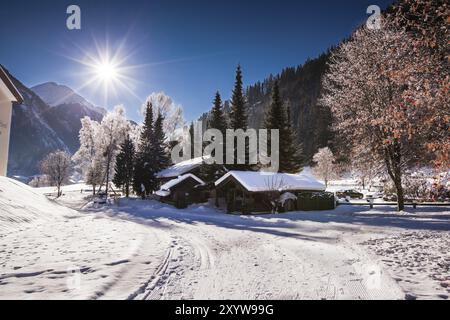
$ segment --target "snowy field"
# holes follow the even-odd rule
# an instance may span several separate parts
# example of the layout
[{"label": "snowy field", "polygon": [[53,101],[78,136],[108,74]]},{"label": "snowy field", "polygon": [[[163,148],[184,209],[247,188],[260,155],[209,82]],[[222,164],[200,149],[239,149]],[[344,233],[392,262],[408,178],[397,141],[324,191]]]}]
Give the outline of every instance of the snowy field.
[{"label": "snowy field", "polygon": [[448,208],[435,209],[424,207],[397,215],[393,207],[342,206],[333,211],[291,213],[275,215],[243,216],[227,215],[208,206],[194,206],[181,210],[153,201],[125,200],[103,207],[97,207],[89,203],[89,193],[81,193],[82,185],[65,187],[63,198],[53,201],[43,196],[53,190],[33,189],[15,181],[0,177],[0,299],[270,299],[447,299],[450,294],[450,212]]}]

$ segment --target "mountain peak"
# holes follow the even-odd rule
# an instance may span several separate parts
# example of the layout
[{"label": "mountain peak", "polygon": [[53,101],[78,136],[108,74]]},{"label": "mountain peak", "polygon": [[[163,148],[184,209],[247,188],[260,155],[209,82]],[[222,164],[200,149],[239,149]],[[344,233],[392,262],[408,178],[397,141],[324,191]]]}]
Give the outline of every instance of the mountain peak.
[{"label": "mountain peak", "polygon": [[47,82],[31,87],[31,89],[45,102],[52,107],[64,104],[71,104],[76,103],[87,107],[93,109],[96,107],[84,98],[78,94],[72,89],[65,85],[59,84],[55,82]]}]

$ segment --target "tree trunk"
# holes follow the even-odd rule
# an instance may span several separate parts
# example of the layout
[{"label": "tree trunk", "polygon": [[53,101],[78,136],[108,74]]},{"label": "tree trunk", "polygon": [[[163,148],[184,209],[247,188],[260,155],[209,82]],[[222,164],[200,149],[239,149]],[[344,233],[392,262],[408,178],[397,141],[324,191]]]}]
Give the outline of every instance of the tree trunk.
[{"label": "tree trunk", "polygon": [[401,155],[400,151],[400,147],[398,143],[394,143],[394,145],[389,147],[385,149],[385,160],[386,166],[388,173],[392,180],[395,186],[397,195],[397,201],[398,211],[403,211],[405,206],[404,203],[404,193],[402,183]]},{"label": "tree trunk", "polygon": [[130,187],[128,181],[125,186],[125,191],[127,199],[129,196],[129,191]]},{"label": "tree trunk", "polygon": [[398,211],[400,211],[404,210],[405,207],[404,202],[404,194],[403,187],[401,181],[401,176],[396,177],[396,178],[394,182],[396,189],[397,197]]},{"label": "tree trunk", "polygon": [[107,164],[106,171],[107,169],[106,174],[106,184],[105,189],[106,195],[106,199],[108,199],[109,185],[109,177],[110,165],[110,161],[108,158]]},{"label": "tree trunk", "polygon": [[57,187],[57,198],[59,198],[61,194],[61,190],[60,192],[61,188],[60,184],[58,184]]}]

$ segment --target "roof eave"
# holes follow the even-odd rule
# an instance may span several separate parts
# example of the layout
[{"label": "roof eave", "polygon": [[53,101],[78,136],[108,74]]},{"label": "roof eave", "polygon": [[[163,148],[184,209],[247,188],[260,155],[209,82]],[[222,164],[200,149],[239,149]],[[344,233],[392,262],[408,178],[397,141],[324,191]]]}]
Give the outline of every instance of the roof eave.
[{"label": "roof eave", "polygon": [[0,64],[0,77],[1,79],[5,84],[8,89],[13,95],[15,98],[17,103],[22,104],[24,99],[7,74],[3,67]]}]

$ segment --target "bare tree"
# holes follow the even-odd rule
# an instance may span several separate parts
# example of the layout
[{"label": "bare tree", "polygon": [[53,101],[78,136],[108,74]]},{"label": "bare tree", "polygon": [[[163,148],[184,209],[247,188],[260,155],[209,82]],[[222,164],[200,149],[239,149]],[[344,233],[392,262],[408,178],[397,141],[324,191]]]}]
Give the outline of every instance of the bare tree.
[{"label": "bare tree", "polygon": [[331,150],[327,147],[318,150],[318,152],[314,155],[313,160],[316,164],[314,168],[315,173],[324,181],[326,188],[328,185],[329,180],[334,176],[334,166],[335,158]]},{"label": "bare tree", "polygon": [[[429,78],[429,66],[430,60],[414,51],[413,40],[410,35],[387,24],[383,24],[381,30],[370,30],[362,28],[355,32],[351,39],[340,46],[332,56],[328,74],[324,78],[324,87],[325,93],[321,101],[331,109],[335,118],[335,128],[344,138],[354,157],[369,154],[375,163],[382,164],[395,185],[398,202],[398,210],[404,210],[404,195],[402,183],[402,177],[408,166],[418,161],[425,148],[423,146],[427,136],[420,123],[425,121],[426,109],[418,107],[417,102],[427,98],[419,93],[429,84],[425,80]],[[414,98],[410,93],[415,92]]]},{"label": "bare tree", "polygon": [[267,199],[268,203],[267,203],[271,208],[271,213],[276,213],[278,209],[280,204],[279,203],[280,196],[282,191],[285,186],[285,184],[282,178],[278,178],[278,176],[276,175],[269,175],[265,180],[265,184],[268,190],[267,195]]},{"label": "bare tree", "polygon": [[41,173],[45,175],[49,178],[51,184],[57,187],[57,197],[61,197],[61,187],[64,182],[66,182],[69,177],[71,166],[71,157],[68,153],[64,151],[59,150],[54,152],[47,155],[40,165]]}]

